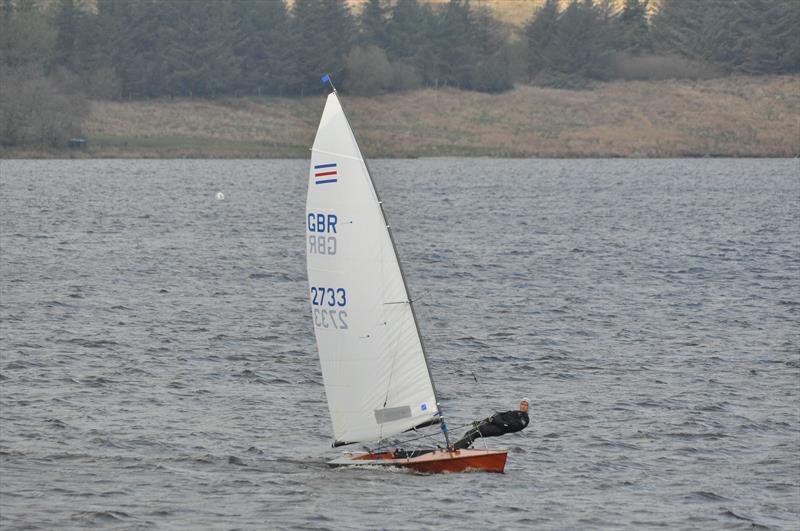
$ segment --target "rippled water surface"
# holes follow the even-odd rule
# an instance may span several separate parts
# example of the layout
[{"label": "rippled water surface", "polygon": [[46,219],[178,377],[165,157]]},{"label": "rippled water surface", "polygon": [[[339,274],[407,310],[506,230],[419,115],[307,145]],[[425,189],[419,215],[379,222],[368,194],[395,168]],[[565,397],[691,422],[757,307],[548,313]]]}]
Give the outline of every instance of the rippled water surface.
[{"label": "rippled water surface", "polygon": [[800,277],[798,160],[451,160],[376,161],[371,164],[397,239],[444,408],[454,426],[514,406],[522,395],[532,397],[532,422],[527,431],[490,442],[510,449],[506,473],[427,476],[381,469],[329,469],[324,462],[335,457],[307,297],[303,248],[307,161],[1,161],[0,364],[0,523],[4,529],[108,528],[117,529],[393,528],[751,528],[800,529]]}]

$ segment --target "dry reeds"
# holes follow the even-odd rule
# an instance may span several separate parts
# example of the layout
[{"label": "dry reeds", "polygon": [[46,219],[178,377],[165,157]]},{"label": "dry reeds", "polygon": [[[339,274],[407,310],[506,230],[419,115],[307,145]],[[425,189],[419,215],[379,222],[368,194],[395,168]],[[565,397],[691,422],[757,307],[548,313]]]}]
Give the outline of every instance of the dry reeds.
[{"label": "dry reeds", "polygon": [[[800,76],[735,77],[694,81],[620,81],[598,84],[591,90],[572,91],[522,86],[506,93],[493,95],[453,90],[422,90],[373,98],[341,96],[366,157],[476,156],[515,157],[572,157],[795,156],[800,154]],[[160,100],[129,102],[94,102],[87,126],[88,156],[207,157],[307,157],[324,102],[322,96],[307,98],[245,98],[217,100]]]}]

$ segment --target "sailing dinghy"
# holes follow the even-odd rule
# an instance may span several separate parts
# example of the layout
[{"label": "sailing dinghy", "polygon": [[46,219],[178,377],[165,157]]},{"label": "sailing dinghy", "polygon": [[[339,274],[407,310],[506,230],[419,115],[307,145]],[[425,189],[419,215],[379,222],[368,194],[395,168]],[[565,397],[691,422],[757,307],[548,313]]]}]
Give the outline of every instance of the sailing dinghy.
[{"label": "sailing dinghy", "polygon": [[408,451],[371,451],[347,454],[330,462],[331,466],[375,465],[401,467],[424,473],[478,471],[503,472],[507,455],[505,451],[472,449],[452,450],[411,301],[382,204],[332,82],[332,91],[328,96],[312,149],[306,210],[306,244],[309,291],[314,328],[334,436],[333,446],[382,441],[397,434],[440,423],[447,447]]}]

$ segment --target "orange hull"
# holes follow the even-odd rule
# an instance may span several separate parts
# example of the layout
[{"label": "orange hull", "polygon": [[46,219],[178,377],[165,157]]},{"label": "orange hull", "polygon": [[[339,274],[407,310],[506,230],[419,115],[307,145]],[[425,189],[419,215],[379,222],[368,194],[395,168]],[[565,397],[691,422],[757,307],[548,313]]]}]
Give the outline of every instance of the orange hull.
[{"label": "orange hull", "polygon": [[503,473],[508,452],[499,450],[486,450],[467,449],[455,451],[438,450],[415,457],[395,459],[392,452],[358,454],[335,460],[328,464],[334,466],[378,465],[406,468],[422,473],[436,473],[477,471]]}]

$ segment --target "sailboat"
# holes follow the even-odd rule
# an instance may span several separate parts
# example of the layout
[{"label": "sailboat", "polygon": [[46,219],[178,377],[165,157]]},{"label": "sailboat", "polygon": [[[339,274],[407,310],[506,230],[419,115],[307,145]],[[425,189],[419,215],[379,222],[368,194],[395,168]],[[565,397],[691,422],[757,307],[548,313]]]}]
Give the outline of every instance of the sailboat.
[{"label": "sailboat", "polygon": [[378,442],[401,433],[439,424],[445,437],[445,446],[412,451],[379,449],[347,454],[328,463],[332,466],[380,465],[407,468],[422,473],[477,471],[503,472],[507,455],[506,451],[483,449],[452,449],[424,347],[389,223],[369,171],[330,77],[321,78],[331,86],[312,148],[306,209],[306,249],[311,311],[334,438],[332,447]]}]

